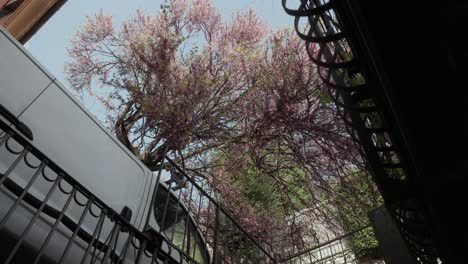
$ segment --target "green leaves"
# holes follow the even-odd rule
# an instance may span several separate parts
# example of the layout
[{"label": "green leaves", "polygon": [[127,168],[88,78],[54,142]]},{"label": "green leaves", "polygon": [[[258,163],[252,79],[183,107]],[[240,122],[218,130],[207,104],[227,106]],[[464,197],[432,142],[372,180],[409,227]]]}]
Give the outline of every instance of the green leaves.
[{"label": "green leaves", "polygon": [[[336,194],[336,200],[345,231],[350,232],[358,229],[368,224],[369,220],[367,215],[369,211],[378,207],[384,202],[380,194],[377,190],[371,178],[366,172],[360,171],[354,171],[348,176],[347,180],[340,185]],[[354,251],[357,257],[361,257],[371,255],[377,253],[378,244],[372,228],[368,228],[351,236],[350,240],[348,241],[349,245]]]}]

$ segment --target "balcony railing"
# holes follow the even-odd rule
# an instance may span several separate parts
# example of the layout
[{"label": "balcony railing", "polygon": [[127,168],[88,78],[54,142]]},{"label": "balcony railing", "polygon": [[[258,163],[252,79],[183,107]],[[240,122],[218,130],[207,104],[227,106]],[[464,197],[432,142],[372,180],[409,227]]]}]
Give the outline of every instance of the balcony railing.
[{"label": "balcony railing", "polygon": [[302,0],[298,1],[281,0],[286,13],[295,17],[295,28],[298,34],[305,42],[311,60],[316,63],[319,76],[328,89],[337,107],[339,113],[346,124],[350,134],[362,155],[366,158],[372,175],[381,192],[387,206],[397,224],[404,239],[419,263],[438,263],[438,255],[430,228],[428,215],[421,199],[417,197],[418,191],[413,187],[409,162],[403,158],[402,150],[395,142],[391,124],[378,96],[378,88],[368,82],[368,76],[373,74],[374,69],[358,60],[356,52],[356,43],[362,43],[361,39],[352,38],[345,27],[353,18],[345,0]]},{"label": "balcony railing", "polygon": [[132,212],[126,207],[119,213],[115,211],[56,164],[34,146],[22,133],[26,133],[28,138],[32,139],[32,132],[4,109],[1,115],[7,121],[0,120],[0,153],[2,158],[0,170],[0,230],[2,237],[0,256],[0,263],[174,263],[276,263],[271,252],[267,250],[248,234],[218,202],[204,181],[189,176],[168,157],[165,161],[172,169],[169,178],[165,177],[163,171],[164,161],[157,179],[161,181],[167,180],[167,184],[158,182],[150,211],[160,230],[149,229],[139,230],[130,223]]},{"label": "balcony railing", "polygon": [[341,264],[355,264],[360,263],[356,257],[354,248],[355,246],[351,240],[354,235],[366,236],[366,230],[373,228],[368,225],[329,240],[323,243],[318,244],[313,247],[288,256],[288,257],[281,259],[281,263],[300,264],[312,263],[317,264],[324,264],[328,263]]},{"label": "balcony railing", "polygon": [[[171,159],[166,156],[165,163],[160,166],[172,168],[169,176],[164,178],[166,185],[157,187],[155,197],[163,203],[156,204],[154,208],[154,215],[162,231],[169,239],[173,243],[196,260],[207,259],[206,255],[212,252],[213,263],[275,263],[274,254],[268,245],[262,244],[252,237],[248,233],[221,204],[216,195],[216,191],[211,188],[206,177],[199,175],[189,175]],[[201,250],[193,247],[197,239],[203,239],[209,250]],[[173,195],[167,195],[168,190],[172,191]],[[162,180],[161,170],[158,179]]]},{"label": "balcony railing", "polygon": [[[3,193],[2,200],[2,206],[8,203],[7,207],[1,207],[0,220],[0,231],[10,230],[12,244],[2,245],[0,259],[1,263],[43,263],[48,259],[53,263],[94,263],[98,261],[102,263],[156,263],[156,260],[174,260],[170,255],[170,250],[177,251],[180,263],[197,263],[194,259],[179,249],[165,237],[157,234],[150,236],[137,229],[129,223],[132,212],[126,208],[120,213],[116,212],[83,186],[37,149],[15,130],[7,125],[4,121],[0,120],[0,149],[4,158],[6,153],[10,154],[11,161],[0,175],[0,189]],[[64,233],[64,228],[69,231],[66,236],[68,241],[57,247],[55,234]],[[52,196],[61,198],[62,204],[53,206],[49,203]],[[45,222],[50,226],[46,233],[38,232],[40,225]],[[68,210],[73,207],[75,213],[77,207],[81,208],[79,216],[70,216]],[[76,249],[77,245],[84,249],[78,262]],[[33,189],[47,187],[43,194],[34,194]],[[31,175],[13,175],[15,171],[29,171]],[[87,230],[83,224],[85,222],[94,224],[92,230]],[[19,227],[19,217],[27,217],[25,224]],[[36,248],[32,251],[28,248],[27,244],[33,244]],[[52,258],[49,246],[54,247]],[[6,163],[10,160],[1,160]],[[36,244],[38,240],[42,242]],[[60,248],[61,252],[56,251]]]}]

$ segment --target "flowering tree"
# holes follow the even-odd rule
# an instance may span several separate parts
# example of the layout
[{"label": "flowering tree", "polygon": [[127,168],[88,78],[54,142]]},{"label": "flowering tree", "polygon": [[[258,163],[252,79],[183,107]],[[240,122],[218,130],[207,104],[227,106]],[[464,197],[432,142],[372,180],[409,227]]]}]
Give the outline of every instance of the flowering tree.
[{"label": "flowering tree", "polygon": [[[350,169],[361,164],[357,154],[333,106],[327,99],[303,44],[289,28],[272,31],[250,8],[234,14],[230,23],[224,22],[219,12],[208,0],[170,0],[156,15],[139,11],[116,30],[110,16],[100,13],[89,17],[73,38],[69,52],[71,59],[66,66],[69,81],[79,91],[87,91],[98,98],[108,109],[109,125],[121,142],[151,169],[157,170],[165,150],[190,172],[206,179],[228,209],[238,216],[247,229],[261,239],[272,243],[281,233],[273,230],[291,230],[295,244],[302,245],[303,228],[293,221],[284,220],[330,196],[333,191],[329,182],[337,181]],[[252,192],[259,192],[266,181],[268,186],[264,191],[274,195],[265,198],[274,199],[275,218],[261,210],[260,198],[252,196]],[[249,177],[253,178],[249,186],[257,184],[259,189],[246,191]]]}]

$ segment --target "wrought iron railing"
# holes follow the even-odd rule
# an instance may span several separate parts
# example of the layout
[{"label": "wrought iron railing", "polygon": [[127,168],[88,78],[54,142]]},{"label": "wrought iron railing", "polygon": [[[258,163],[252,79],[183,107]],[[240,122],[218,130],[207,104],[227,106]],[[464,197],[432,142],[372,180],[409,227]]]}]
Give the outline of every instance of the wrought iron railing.
[{"label": "wrought iron railing", "polygon": [[317,66],[319,76],[326,86],[336,105],[338,110],[359,150],[366,159],[372,175],[381,192],[386,204],[416,260],[421,263],[439,263],[438,255],[429,224],[428,215],[421,198],[417,196],[418,192],[414,187],[410,171],[410,164],[403,156],[401,146],[397,144],[393,132],[393,127],[378,95],[377,87],[370,85],[368,78],[374,70],[357,58],[355,44],[362,40],[353,43],[349,33],[345,29],[346,24],[342,19],[350,20],[347,11],[346,1],[338,0],[281,0],[286,13],[295,17],[295,28],[299,36],[305,41],[310,58]]},{"label": "wrought iron railing", "polygon": [[[274,254],[269,246],[254,239],[222,205],[222,203],[217,197],[216,191],[210,185],[207,178],[196,174],[189,175],[171,159],[167,155],[165,161],[160,166],[170,168],[170,172],[164,177],[159,173],[158,180],[166,183],[164,187],[159,186],[155,194],[157,200],[164,201],[154,206],[154,215],[163,233],[168,237],[170,241],[178,246],[193,258],[198,260],[206,259],[208,254],[212,252],[213,263],[275,263]],[[202,244],[206,244],[209,250],[194,249],[190,234],[195,232],[194,227],[199,236],[193,235],[194,239],[204,239]],[[166,195],[169,189],[172,195]]]},{"label": "wrought iron railing", "polygon": [[[158,225],[157,230],[145,228],[143,232],[130,224],[132,213],[126,206],[121,213],[117,213],[40,151],[16,129],[11,127],[0,118],[0,154],[2,158],[0,165],[0,232],[3,240],[0,252],[0,263],[176,263],[275,263],[272,253],[268,251],[247,233],[220,204],[213,196],[213,191],[206,187],[207,182],[189,176],[170,159],[165,158],[173,172],[165,175],[162,168],[157,179],[168,183],[159,183],[154,193],[151,213]],[[6,115],[10,124],[19,124],[13,115]],[[33,138],[30,129],[21,129]],[[27,127],[22,122],[20,127]]]},{"label": "wrought iron railing", "polygon": [[356,249],[351,238],[356,235],[368,235],[367,230],[373,228],[368,225],[361,228],[337,237],[330,239],[311,248],[298,252],[280,260],[280,263],[297,264],[325,264],[329,263],[338,264],[357,264],[359,262],[355,254]]},{"label": "wrought iron railing", "polygon": [[[193,258],[186,254],[162,235],[157,234],[149,235],[140,231],[130,224],[131,212],[128,208],[124,208],[120,214],[112,209],[53,162],[15,130],[7,125],[4,121],[0,119],[0,150],[4,159],[3,165],[11,162],[2,169],[0,176],[0,188],[2,207],[0,213],[0,231],[2,235],[10,234],[11,244],[2,245],[0,252],[0,262],[6,263],[156,263],[157,259],[172,263],[176,260],[171,255],[171,251],[176,251],[179,263],[197,263]],[[68,231],[65,243],[57,246],[57,235]],[[61,205],[51,205],[51,197],[60,197]],[[33,189],[47,187],[45,193],[39,194]],[[45,222],[48,227],[46,232],[39,232],[40,228]],[[22,172],[29,171],[30,175],[15,175],[17,170]],[[81,208],[79,215],[70,215],[71,208],[77,213],[77,208]],[[92,231],[84,227],[84,223],[92,223]],[[19,222],[26,217],[25,225],[18,227]],[[77,254],[76,246],[82,248],[81,254]],[[28,248],[32,242],[35,249]],[[2,236],[3,243],[9,240]]]}]

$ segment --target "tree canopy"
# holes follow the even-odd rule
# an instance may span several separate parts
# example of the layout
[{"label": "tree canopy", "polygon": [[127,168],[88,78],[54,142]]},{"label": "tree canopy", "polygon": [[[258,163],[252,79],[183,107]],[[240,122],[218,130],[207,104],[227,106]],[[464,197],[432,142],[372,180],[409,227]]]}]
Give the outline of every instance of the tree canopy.
[{"label": "tree canopy", "polygon": [[[272,30],[250,9],[239,11],[227,22],[222,19],[219,10],[208,0],[170,0],[158,12],[150,13],[141,10],[116,28],[111,16],[100,12],[87,18],[83,25],[75,34],[68,51],[70,59],[66,66],[67,79],[79,91],[85,91],[98,98],[108,109],[108,125],[123,144],[152,170],[157,170],[165,150],[190,173],[207,180],[229,210],[238,217],[243,225],[258,238],[271,243],[282,233],[276,230],[291,230],[294,245],[303,246],[304,227],[298,222],[285,220],[304,208],[309,208],[334,195],[333,182],[339,182],[351,170],[362,166],[362,162],[344,126],[317,75],[315,66],[309,59],[307,52],[316,52],[314,45],[308,50],[291,28]],[[324,214],[314,212],[312,217],[325,218]]]}]

